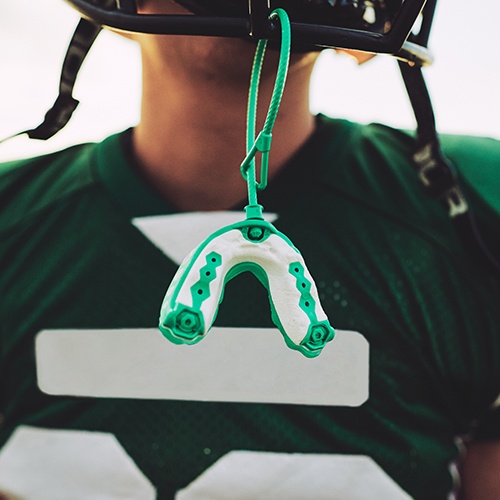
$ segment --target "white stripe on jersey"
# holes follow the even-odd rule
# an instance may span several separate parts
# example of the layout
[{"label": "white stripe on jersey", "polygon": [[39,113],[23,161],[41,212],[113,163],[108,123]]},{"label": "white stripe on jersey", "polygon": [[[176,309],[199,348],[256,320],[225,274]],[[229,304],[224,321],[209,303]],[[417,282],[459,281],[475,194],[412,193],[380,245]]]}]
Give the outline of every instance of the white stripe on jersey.
[{"label": "white stripe on jersey", "polygon": [[143,399],[174,399],[204,401],[249,402],[343,406],[359,406],[368,399],[369,381],[369,346],[367,340],[357,332],[337,330],[335,337],[317,358],[310,359],[287,347],[279,330],[272,328],[226,328],[214,327],[203,342],[190,346],[174,344],[165,339],[157,329],[85,330],[44,330],[36,337],[36,356],[38,383],[41,390],[49,394],[100,397],[117,397]]}]

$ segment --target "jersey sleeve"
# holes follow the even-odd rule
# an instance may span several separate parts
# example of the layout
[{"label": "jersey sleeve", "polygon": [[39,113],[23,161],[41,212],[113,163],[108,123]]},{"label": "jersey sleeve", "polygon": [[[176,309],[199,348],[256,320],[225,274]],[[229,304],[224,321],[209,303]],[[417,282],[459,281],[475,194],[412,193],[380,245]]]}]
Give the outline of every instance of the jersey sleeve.
[{"label": "jersey sleeve", "polygon": [[[459,180],[477,220],[481,235],[496,259],[500,261],[500,141],[492,138],[457,136],[442,136],[442,142],[445,155],[456,167]],[[500,440],[500,394],[485,415],[478,419],[474,434],[475,439],[483,441]],[[500,330],[496,334],[500,336]]]},{"label": "jersey sleeve", "polygon": [[500,139],[462,136],[442,136],[442,143],[445,154],[452,162],[457,169],[460,177],[466,187],[485,202],[491,210],[500,216]]},{"label": "jersey sleeve", "polygon": [[476,218],[481,233],[487,243],[490,250],[497,260],[500,260],[500,139],[466,136],[442,136],[442,144],[445,155],[456,168],[460,183]]}]

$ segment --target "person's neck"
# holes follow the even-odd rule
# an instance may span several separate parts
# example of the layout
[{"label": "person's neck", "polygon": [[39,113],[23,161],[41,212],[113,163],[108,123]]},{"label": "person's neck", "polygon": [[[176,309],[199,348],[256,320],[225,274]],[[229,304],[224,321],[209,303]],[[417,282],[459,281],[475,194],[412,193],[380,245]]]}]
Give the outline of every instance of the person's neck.
[{"label": "person's neck", "polygon": [[[239,167],[245,155],[247,84],[236,85],[208,79],[194,82],[163,74],[145,60],[142,117],[140,124],[133,131],[133,146],[136,157],[145,177],[165,199],[180,210],[219,210],[228,209],[245,200],[247,191],[246,183],[241,176]],[[313,62],[291,66],[283,98],[274,129],[269,168],[269,178],[274,177],[313,133],[315,121],[308,107],[309,80]],[[266,115],[274,83],[274,75],[261,80],[259,91],[259,105],[257,133],[261,128]]]}]

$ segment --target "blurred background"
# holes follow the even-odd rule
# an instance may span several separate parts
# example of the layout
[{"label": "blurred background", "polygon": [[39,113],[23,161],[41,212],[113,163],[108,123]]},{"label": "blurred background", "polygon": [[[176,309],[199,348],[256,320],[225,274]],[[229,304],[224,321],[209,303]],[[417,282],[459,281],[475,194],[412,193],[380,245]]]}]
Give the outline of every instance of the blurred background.
[{"label": "blurred background", "polygon": [[[430,42],[436,63],[425,71],[435,110],[440,132],[479,135],[500,138],[500,60],[497,31],[500,18],[500,1],[439,0]],[[78,15],[62,0],[1,0],[0,30],[0,139],[39,124],[57,96],[60,68],[67,46],[78,20]],[[140,94],[141,89],[139,51],[136,44],[106,31],[100,35],[82,69],[73,95],[82,102],[67,127],[50,141],[34,141],[22,136],[0,144],[0,161],[46,153],[80,142],[100,140],[106,136],[139,122]],[[414,128],[414,119],[395,60],[387,56],[380,56],[360,67],[348,56],[336,54],[332,51],[323,51],[315,71],[311,89],[311,111],[361,122],[380,122],[397,127]]]}]

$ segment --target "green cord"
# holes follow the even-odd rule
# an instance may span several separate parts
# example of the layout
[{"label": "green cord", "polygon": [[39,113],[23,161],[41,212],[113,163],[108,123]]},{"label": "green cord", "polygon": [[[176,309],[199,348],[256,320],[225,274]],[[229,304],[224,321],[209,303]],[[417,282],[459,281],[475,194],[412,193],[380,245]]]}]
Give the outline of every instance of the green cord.
[{"label": "green cord", "polygon": [[[267,185],[269,154],[272,138],[272,132],[282,97],[289,64],[291,44],[291,29],[288,14],[282,9],[278,8],[271,13],[270,18],[279,20],[282,32],[280,54],[277,74],[269,108],[263,128],[255,139],[255,135],[258,93],[260,77],[267,44],[267,40],[259,40],[256,51],[251,76],[247,112],[247,131],[246,146],[248,153],[240,167],[243,178],[247,181],[249,204],[246,208],[248,218],[262,218],[262,208],[257,201],[257,190],[265,189]],[[261,180],[257,181],[255,162],[257,151],[262,152],[260,175]]]}]

